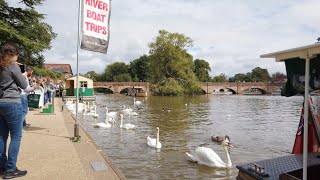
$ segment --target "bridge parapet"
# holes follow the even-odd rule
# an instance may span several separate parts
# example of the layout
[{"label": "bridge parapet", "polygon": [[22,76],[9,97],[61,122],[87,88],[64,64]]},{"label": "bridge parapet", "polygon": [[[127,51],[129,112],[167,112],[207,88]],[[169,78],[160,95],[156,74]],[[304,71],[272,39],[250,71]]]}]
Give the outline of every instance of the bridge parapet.
[{"label": "bridge parapet", "polygon": [[[257,88],[268,94],[270,94],[284,85],[283,83],[279,83],[251,82],[219,82],[202,82],[201,84],[202,88],[205,92],[206,93],[210,94],[214,91],[218,91],[221,89],[227,89],[231,90],[237,94],[242,94],[244,90],[245,91],[253,87]],[[115,93],[120,93],[123,89],[136,87],[134,88],[141,88],[148,92],[149,92],[149,88],[150,84],[149,82],[94,82],[93,84],[94,88],[107,88],[111,90]]]}]

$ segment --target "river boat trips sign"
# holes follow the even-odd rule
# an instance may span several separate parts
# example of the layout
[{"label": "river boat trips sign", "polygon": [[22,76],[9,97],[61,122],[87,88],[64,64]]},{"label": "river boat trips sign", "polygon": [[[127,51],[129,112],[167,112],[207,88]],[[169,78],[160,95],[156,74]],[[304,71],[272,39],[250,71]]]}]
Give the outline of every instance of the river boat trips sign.
[{"label": "river boat trips sign", "polygon": [[81,37],[81,49],[83,49],[96,52],[107,53],[108,46],[110,33],[109,32],[110,13],[111,7],[111,0],[82,0],[81,23],[82,36]]}]

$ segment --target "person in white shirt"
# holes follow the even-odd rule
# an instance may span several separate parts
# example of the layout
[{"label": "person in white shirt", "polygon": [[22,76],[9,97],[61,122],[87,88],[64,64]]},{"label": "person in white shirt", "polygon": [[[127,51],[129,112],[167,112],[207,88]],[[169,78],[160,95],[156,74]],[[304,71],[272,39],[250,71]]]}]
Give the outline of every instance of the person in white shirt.
[{"label": "person in white shirt", "polygon": [[23,89],[21,89],[21,98],[22,112],[23,128],[28,127],[31,125],[26,123],[26,117],[28,110],[28,94],[38,88],[38,85],[34,85],[32,88],[29,83],[29,78],[32,76],[33,70],[31,67],[26,67],[26,71],[23,73],[22,73],[25,79],[28,84],[27,88]]}]

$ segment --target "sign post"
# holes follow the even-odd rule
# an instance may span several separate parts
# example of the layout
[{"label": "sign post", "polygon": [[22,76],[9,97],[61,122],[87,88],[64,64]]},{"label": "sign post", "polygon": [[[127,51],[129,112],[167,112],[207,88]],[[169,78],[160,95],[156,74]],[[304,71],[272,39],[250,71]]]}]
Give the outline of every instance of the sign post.
[{"label": "sign post", "polygon": [[[74,128],[74,140],[78,140],[80,138],[79,133],[78,111],[79,101],[79,88],[81,87],[79,83],[79,42],[81,42],[80,48],[86,50],[103,53],[107,53],[108,45],[109,45],[110,27],[109,28],[111,9],[111,0],[79,0],[78,13],[78,27],[77,50],[77,64],[76,101],[76,118]],[[80,38],[80,27],[81,29],[81,41]],[[81,18],[81,26],[80,23],[80,16]]]}]

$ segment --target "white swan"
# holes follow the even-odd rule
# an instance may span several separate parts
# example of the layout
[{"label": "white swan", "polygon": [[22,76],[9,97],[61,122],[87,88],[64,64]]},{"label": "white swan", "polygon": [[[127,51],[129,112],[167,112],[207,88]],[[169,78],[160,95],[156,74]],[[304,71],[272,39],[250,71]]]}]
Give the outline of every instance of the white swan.
[{"label": "white swan", "polygon": [[105,122],[96,123],[92,124],[95,128],[110,128],[111,126],[111,124],[109,124],[106,118]]},{"label": "white swan", "polygon": [[112,117],[116,116],[117,112],[110,112],[108,111],[108,107],[106,107],[106,114],[108,117]]},{"label": "white swan", "polygon": [[134,99],[134,106],[140,107],[139,106],[143,103],[140,101],[135,101],[135,97]]},{"label": "white swan", "polygon": [[135,128],[135,125],[131,124],[124,124],[123,126],[123,114],[120,114],[121,119],[120,120],[120,128],[128,129],[132,129]]},{"label": "white swan", "polygon": [[159,127],[157,127],[157,132],[156,139],[150,138],[148,135],[147,140],[147,145],[153,148],[160,149],[162,146],[159,140]]},{"label": "white swan", "polygon": [[126,114],[130,114],[132,111],[132,109],[130,108],[126,108],[123,104],[123,108],[122,113]]},{"label": "white swan", "polygon": [[94,105],[94,114],[92,116],[95,118],[99,118],[99,114],[97,114],[96,107],[96,105]]},{"label": "white swan", "polygon": [[138,116],[138,113],[136,112],[131,112],[130,115],[133,116]]},{"label": "white swan", "polygon": [[227,162],[226,163],[222,161],[220,157],[211,149],[206,147],[197,147],[193,155],[186,152],[187,156],[188,156],[190,161],[195,162],[196,162],[199,164],[205,165],[210,167],[223,168],[230,168],[232,167],[232,163],[230,158],[229,151],[230,147],[232,147],[232,145],[230,143],[228,138],[226,137],[224,141],[222,142],[222,146],[224,150]]}]

